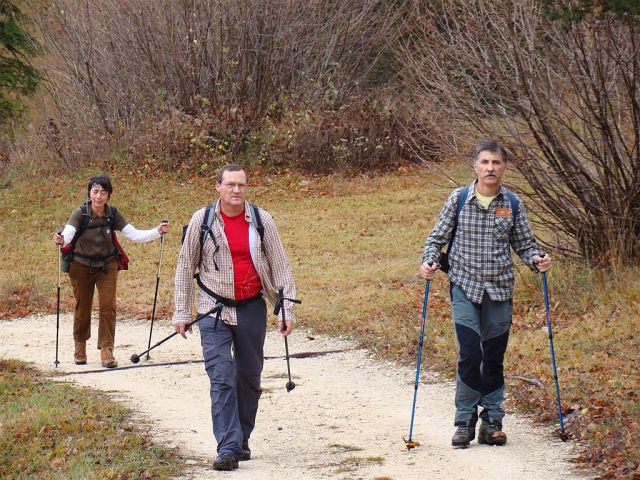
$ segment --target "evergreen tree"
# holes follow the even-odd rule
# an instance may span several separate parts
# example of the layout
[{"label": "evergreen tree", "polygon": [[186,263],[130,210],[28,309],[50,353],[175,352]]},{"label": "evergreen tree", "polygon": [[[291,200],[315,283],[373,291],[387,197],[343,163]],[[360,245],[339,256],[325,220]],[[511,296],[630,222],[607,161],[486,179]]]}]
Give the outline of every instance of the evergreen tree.
[{"label": "evergreen tree", "polygon": [[25,18],[15,2],[7,0],[0,0],[0,125],[17,116],[22,110],[21,97],[34,93],[41,78],[39,71],[29,64],[28,58],[41,53],[41,47],[31,35],[25,29]]},{"label": "evergreen tree", "polygon": [[541,0],[544,6],[548,17],[553,20],[560,20],[567,24],[582,20],[585,16],[590,15],[598,17],[603,15],[608,12],[632,22],[638,22],[640,19],[640,2],[635,0]]}]

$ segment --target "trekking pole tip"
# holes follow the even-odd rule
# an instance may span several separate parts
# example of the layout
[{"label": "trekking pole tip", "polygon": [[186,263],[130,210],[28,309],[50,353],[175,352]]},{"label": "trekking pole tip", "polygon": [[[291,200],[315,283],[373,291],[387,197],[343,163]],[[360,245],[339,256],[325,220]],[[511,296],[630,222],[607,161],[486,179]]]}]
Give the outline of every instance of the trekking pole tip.
[{"label": "trekking pole tip", "polygon": [[136,364],[139,363],[140,359],[140,356],[135,354],[133,354],[130,359],[132,363]]},{"label": "trekking pole tip", "polygon": [[288,392],[292,391],[295,387],[296,386],[294,382],[292,381],[290,381],[286,383],[286,388],[287,392]]},{"label": "trekking pole tip", "polygon": [[420,446],[420,443],[416,441],[408,440],[403,438],[403,440],[405,443],[407,450],[411,451],[410,450],[419,446]]}]

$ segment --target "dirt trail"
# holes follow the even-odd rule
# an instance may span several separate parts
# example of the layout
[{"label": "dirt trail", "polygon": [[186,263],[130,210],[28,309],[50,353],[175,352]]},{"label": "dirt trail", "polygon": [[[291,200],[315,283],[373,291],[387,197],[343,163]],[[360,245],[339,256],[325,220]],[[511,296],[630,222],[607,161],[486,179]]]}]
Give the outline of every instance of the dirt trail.
[{"label": "dirt trail", "polygon": [[[57,371],[66,373],[61,379],[106,391],[135,410],[149,423],[156,438],[167,444],[179,446],[191,465],[188,479],[227,478],[242,480],[391,479],[395,480],[442,479],[451,480],[538,479],[542,480],[591,478],[569,464],[573,448],[552,436],[550,430],[533,427],[526,419],[509,414],[504,421],[509,440],[506,447],[489,447],[473,442],[470,448],[460,450],[451,448],[453,408],[453,384],[429,378],[420,385],[413,436],[422,446],[408,452],[401,437],[408,434],[415,370],[388,362],[374,362],[366,351],[354,349],[353,344],[342,339],[309,336],[307,331],[294,331],[289,341],[290,353],[341,351],[313,357],[291,359],[291,370],[297,387],[290,393],[285,392],[286,368],[282,338],[271,331],[267,336],[263,380],[264,391],[251,444],[253,460],[241,463],[236,472],[215,472],[208,467],[216,454],[211,426],[208,378],[202,365],[198,329],[186,340],[174,338],[153,351],[150,362],[142,360],[138,367],[108,371],[101,368],[93,337],[88,344],[89,364],[77,367],[72,361],[71,315],[62,315],[60,332],[60,364]],[[31,362],[41,369],[52,370],[55,356],[55,316],[33,316],[3,323],[0,332],[0,358],[16,358]],[[132,366],[128,357],[145,349],[148,341],[148,323],[124,319],[118,324],[115,353],[121,367]],[[168,325],[155,327],[153,344],[172,332]],[[177,361],[192,361],[174,365],[160,365]]]}]

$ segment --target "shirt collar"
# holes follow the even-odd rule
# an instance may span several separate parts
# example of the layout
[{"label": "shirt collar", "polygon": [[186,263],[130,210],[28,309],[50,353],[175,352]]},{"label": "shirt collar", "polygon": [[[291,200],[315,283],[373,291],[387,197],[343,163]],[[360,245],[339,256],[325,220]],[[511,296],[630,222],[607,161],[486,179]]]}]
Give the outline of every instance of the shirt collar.
[{"label": "shirt collar", "polygon": [[[468,186],[468,194],[465,203],[469,202],[471,198],[476,196],[476,191],[477,179],[474,179]],[[507,194],[507,190],[505,186],[501,184],[500,187],[499,191],[496,195],[496,197],[501,196],[506,197]]]},{"label": "shirt collar", "polygon": [[[244,217],[246,222],[253,222],[250,212],[249,204],[250,203],[245,200],[244,213]],[[214,209],[214,210],[220,217],[221,211],[221,207],[220,202],[221,201],[217,200]]]},{"label": "shirt collar", "polygon": [[[91,204],[91,203],[90,199],[87,203],[87,212],[90,218],[98,218],[98,216],[94,213]],[[112,210],[108,203],[105,203],[104,212],[104,218],[108,217],[112,215]]]}]

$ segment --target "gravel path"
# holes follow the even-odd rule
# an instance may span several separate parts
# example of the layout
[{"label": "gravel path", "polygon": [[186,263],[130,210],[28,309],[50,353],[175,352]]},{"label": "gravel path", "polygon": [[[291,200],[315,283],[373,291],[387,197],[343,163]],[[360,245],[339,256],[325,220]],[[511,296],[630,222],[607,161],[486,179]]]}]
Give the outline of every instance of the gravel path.
[{"label": "gravel path", "polygon": [[[111,371],[100,368],[94,337],[88,343],[88,366],[73,365],[72,315],[62,315],[60,333],[60,379],[106,391],[138,412],[141,420],[147,421],[156,438],[166,444],[179,447],[191,467],[185,479],[232,478],[236,480],[307,480],[326,479],[407,480],[582,479],[592,478],[571,467],[572,446],[559,441],[549,430],[532,426],[526,419],[509,414],[504,421],[509,443],[504,447],[490,447],[473,443],[469,449],[455,449],[450,446],[453,414],[453,385],[430,377],[420,384],[413,437],[422,445],[408,452],[402,439],[408,432],[416,369],[372,360],[366,351],[355,349],[353,344],[343,339],[314,336],[301,330],[294,331],[289,341],[291,355],[310,352],[334,352],[303,358],[291,358],[291,370],[297,387],[290,394],[285,390],[286,367],[282,337],[273,332],[268,333],[265,349],[264,391],[251,444],[253,460],[241,463],[236,472],[215,472],[209,467],[216,453],[211,427],[208,379],[203,367],[197,328],[187,340],[176,337],[154,350],[150,361],[142,360],[135,368],[129,361],[130,354],[143,352],[148,342],[149,323],[123,319],[118,325],[115,354],[122,368]],[[55,356],[55,316],[35,316],[4,322],[0,331],[0,357],[25,360],[44,370],[52,370]],[[156,325],[152,344],[173,332],[168,325]]]}]

